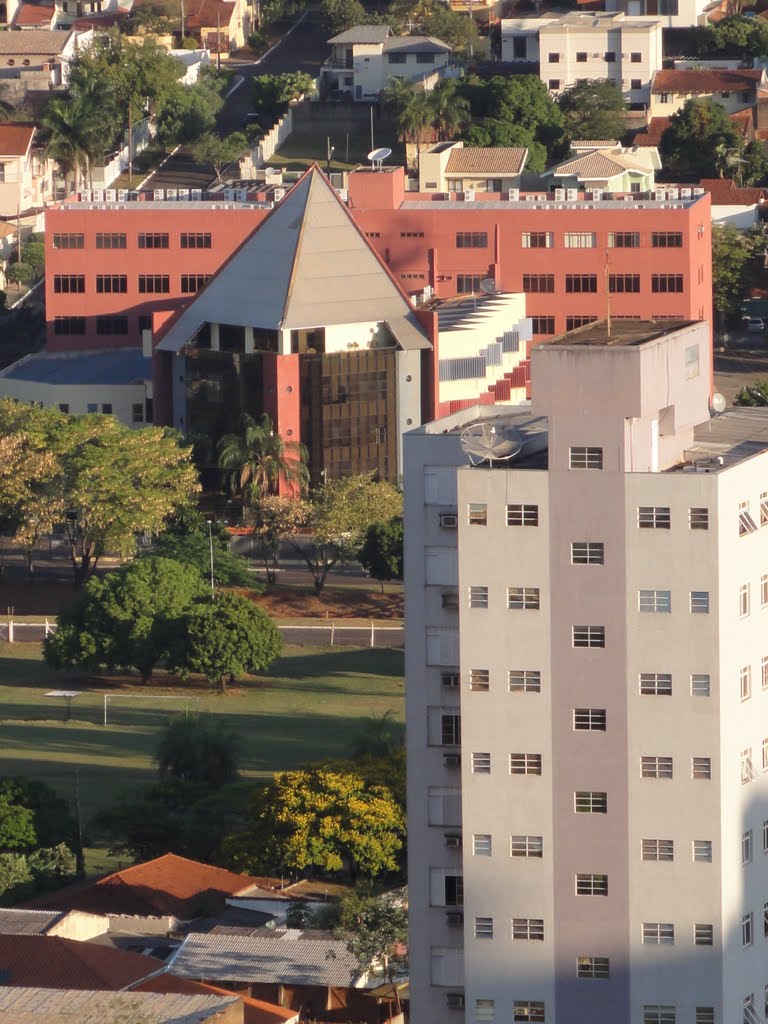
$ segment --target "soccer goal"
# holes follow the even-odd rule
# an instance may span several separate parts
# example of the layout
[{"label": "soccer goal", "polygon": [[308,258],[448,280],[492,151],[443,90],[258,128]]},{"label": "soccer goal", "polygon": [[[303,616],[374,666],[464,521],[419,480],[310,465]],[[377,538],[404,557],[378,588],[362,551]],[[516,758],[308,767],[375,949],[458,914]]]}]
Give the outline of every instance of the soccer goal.
[{"label": "soccer goal", "polygon": [[169,714],[182,714],[197,713],[208,708],[207,704],[201,709],[201,698],[194,695],[174,695],[170,696],[134,693],[122,694],[103,694],[103,724],[106,728],[107,724],[145,725],[151,727],[163,726],[167,721]]}]

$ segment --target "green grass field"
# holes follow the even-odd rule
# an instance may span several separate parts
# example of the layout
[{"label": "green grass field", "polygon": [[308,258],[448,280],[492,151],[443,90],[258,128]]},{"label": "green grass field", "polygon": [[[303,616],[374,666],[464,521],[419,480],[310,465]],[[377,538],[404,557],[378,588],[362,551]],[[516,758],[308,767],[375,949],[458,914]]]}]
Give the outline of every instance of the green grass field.
[{"label": "green grass field", "polygon": [[[154,779],[151,759],[159,730],[171,714],[183,712],[184,707],[223,716],[241,739],[241,761],[246,777],[265,777],[276,770],[291,769],[313,760],[346,755],[370,716],[390,711],[401,722],[404,716],[402,651],[289,648],[269,673],[252,678],[246,686],[220,697],[204,686],[144,688],[127,680],[82,679],[53,672],[42,663],[39,644],[0,644],[0,775],[26,774],[50,783],[66,797],[72,799],[78,774],[83,818],[86,823],[95,811],[112,803],[121,792]],[[44,696],[51,689],[83,690],[73,703],[71,721],[65,721],[62,701]],[[104,693],[122,696],[109,702],[107,728],[103,724]],[[161,694],[186,696],[190,699],[162,702],[148,697]]]}]

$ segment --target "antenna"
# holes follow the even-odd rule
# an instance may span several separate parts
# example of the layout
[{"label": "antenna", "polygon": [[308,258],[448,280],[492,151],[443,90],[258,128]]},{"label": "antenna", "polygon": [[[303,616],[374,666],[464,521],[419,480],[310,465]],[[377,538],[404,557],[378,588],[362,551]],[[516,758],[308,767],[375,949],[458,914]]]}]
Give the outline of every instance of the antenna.
[{"label": "antenna", "polygon": [[487,295],[492,295],[496,294],[496,283],[494,278],[489,277],[482,279],[479,283],[479,287],[480,291]]},{"label": "antenna", "polygon": [[374,169],[381,170],[383,162],[391,155],[392,151],[390,147],[383,147],[373,150],[367,155],[367,159],[371,161]]},{"label": "antenna", "polygon": [[523,447],[521,438],[518,431],[510,425],[496,425],[483,420],[465,428],[460,435],[461,446],[468,458],[471,465],[475,466],[488,462],[492,465],[494,461],[507,461],[519,454]]}]

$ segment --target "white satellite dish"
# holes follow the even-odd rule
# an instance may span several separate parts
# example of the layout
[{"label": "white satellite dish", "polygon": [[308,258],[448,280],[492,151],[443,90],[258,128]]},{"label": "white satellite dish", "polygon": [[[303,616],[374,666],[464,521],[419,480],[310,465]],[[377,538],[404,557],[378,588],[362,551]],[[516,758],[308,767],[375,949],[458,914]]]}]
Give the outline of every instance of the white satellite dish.
[{"label": "white satellite dish", "polygon": [[725,411],[726,405],[726,399],[721,393],[714,393],[710,401],[711,410],[714,415],[718,415]]},{"label": "white satellite dish", "polygon": [[487,295],[492,295],[496,294],[496,284],[495,279],[489,277],[481,280],[479,284],[480,291]]},{"label": "white satellite dish", "polygon": [[390,147],[382,147],[371,151],[368,155],[367,158],[374,166],[380,169],[384,161],[391,155],[392,151]]},{"label": "white satellite dish", "polygon": [[460,436],[462,448],[473,466],[484,462],[505,461],[513,458],[523,449],[522,441],[518,431],[513,427],[506,425],[497,425],[484,420],[466,427]]},{"label": "white satellite dish", "polygon": [[278,173],[275,168],[268,166],[264,168],[265,175],[269,177],[274,175]]}]

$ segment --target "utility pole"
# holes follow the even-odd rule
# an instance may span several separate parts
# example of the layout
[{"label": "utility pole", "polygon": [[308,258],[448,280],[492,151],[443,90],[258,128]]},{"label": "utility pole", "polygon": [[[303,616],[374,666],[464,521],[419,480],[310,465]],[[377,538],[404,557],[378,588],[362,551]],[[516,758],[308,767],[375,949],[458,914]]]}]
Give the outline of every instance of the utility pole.
[{"label": "utility pole", "polygon": [[75,837],[76,876],[79,878],[85,878],[85,863],[82,839],[82,820],[80,794],[80,776],[79,769],[75,768],[75,774],[74,795],[76,832]]},{"label": "utility pole", "polygon": [[208,520],[209,543],[210,555],[210,582],[212,599],[214,596],[215,591],[214,580],[214,559],[212,533],[212,524],[211,520]]},{"label": "utility pole", "polygon": [[217,10],[217,72],[220,72],[221,68],[221,27],[220,23],[221,19],[220,14],[220,10]]},{"label": "utility pole", "polygon": [[181,39],[182,49],[184,44],[185,34],[185,7],[184,0],[180,0],[180,11],[181,33]]}]

